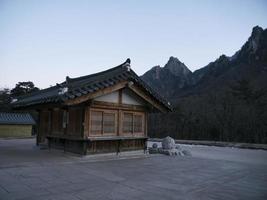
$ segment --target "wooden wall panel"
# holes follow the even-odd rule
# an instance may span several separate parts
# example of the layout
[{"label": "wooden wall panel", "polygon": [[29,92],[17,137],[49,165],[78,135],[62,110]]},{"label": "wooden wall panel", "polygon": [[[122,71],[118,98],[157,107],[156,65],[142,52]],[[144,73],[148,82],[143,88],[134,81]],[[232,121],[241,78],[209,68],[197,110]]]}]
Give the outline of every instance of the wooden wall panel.
[{"label": "wooden wall panel", "polygon": [[50,130],[49,123],[50,125],[50,112],[45,110],[41,110],[39,113],[39,118],[38,133],[37,140],[38,138],[38,143],[44,143],[47,135],[49,134]]},{"label": "wooden wall panel", "polygon": [[67,135],[74,135],[78,137],[84,136],[83,135],[82,131],[83,121],[83,109],[81,108],[77,108],[73,107],[68,109],[68,117],[67,132],[66,130]]},{"label": "wooden wall panel", "polygon": [[120,141],[116,140],[110,141],[92,141],[88,147],[87,152],[91,154],[98,153],[125,151],[138,150],[144,150],[146,143],[146,139],[135,139],[133,140],[126,140]]},{"label": "wooden wall panel", "polygon": [[64,134],[63,123],[63,110],[61,109],[53,109],[52,114],[52,127],[51,134],[55,134],[56,135],[60,134]]},{"label": "wooden wall panel", "polygon": [[89,107],[86,107],[85,109],[84,116],[84,120],[83,124],[84,130],[83,129],[85,139],[89,134],[89,127],[90,113]]}]

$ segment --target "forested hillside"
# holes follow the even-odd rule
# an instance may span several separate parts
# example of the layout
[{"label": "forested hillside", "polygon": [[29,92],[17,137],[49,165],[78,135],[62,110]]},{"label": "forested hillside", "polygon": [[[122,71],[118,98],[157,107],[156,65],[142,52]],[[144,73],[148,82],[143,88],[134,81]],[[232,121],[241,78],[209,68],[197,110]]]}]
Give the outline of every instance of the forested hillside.
[{"label": "forested hillside", "polygon": [[243,142],[267,143],[267,30],[257,26],[253,28],[252,33],[247,42],[233,56],[229,57],[223,55],[213,62],[202,68],[192,73],[186,66],[177,59],[171,57],[168,63],[162,68],[158,66],[153,68],[143,75],[143,79],[152,87],[156,87],[165,97],[171,101],[174,107],[174,112],[166,114],[151,114],[149,118],[149,133],[150,137],[162,137],[169,135],[178,139],[190,139],[213,140]]}]

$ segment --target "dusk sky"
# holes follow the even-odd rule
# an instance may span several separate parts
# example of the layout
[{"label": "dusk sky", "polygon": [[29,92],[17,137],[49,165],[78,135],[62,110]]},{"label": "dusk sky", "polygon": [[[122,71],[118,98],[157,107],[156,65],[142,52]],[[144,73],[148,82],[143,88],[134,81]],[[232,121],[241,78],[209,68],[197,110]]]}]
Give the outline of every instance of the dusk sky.
[{"label": "dusk sky", "polygon": [[221,0],[185,1],[158,1],[154,0],[148,1],[85,1],[79,0],[67,1],[49,0],[37,1],[23,0],[19,1],[9,0],[0,0],[0,88],[6,87],[13,88],[18,81],[33,81],[37,87],[44,88],[63,81],[66,76],[75,77],[98,72],[123,63],[127,58],[131,58],[132,69],[140,76],[155,65],[165,65],[170,56],[174,56],[187,65],[189,69],[193,71],[202,67],[215,60],[222,54],[229,56],[233,55],[246,41],[250,35],[253,27],[257,25],[267,28],[267,0],[247,0],[225,1]]}]

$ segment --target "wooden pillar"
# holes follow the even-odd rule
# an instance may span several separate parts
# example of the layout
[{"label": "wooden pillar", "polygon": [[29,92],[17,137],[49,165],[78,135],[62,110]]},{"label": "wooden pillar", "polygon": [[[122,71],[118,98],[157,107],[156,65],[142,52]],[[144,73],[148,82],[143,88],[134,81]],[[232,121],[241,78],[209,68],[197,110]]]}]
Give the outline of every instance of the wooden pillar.
[{"label": "wooden pillar", "polygon": [[87,138],[89,135],[89,123],[90,113],[89,108],[87,105],[84,109],[84,117],[83,128],[84,126],[83,134],[83,138]]},{"label": "wooden pillar", "polygon": [[36,138],[36,144],[38,147],[40,140],[39,142],[40,138],[39,139],[40,135],[40,110],[37,110],[38,116],[36,127],[36,133],[37,131]]},{"label": "wooden pillar", "polygon": [[118,102],[120,106],[122,103],[122,89],[120,89],[119,92],[119,97]]},{"label": "wooden pillar", "polygon": [[47,111],[49,112],[48,115],[49,115],[48,120],[48,135],[51,135],[52,133],[52,117],[53,111],[54,110],[50,109]]},{"label": "wooden pillar", "polygon": [[122,111],[120,110],[118,110],[118,114],[117,125],[117,136],[120,136],[121,134],[121,133],[122,123],[121,125],[122,121],[121,119],[122,117]]},{"label": "wooden pillar", "polygon": [[[67,117],[68,113],[68,108],[63,108],[60,112],[62,111],[63,112],[61,118],[62,116],[62,121],[61,125],[63,129],[63,134],[66,135],[68,134],[68,128],[67,119],[68,115]],[[64,145],[65,147],[65,143],[64,141]],[[64,123],[64,127],[63,125]]]},{"label": "wooden pillar", "polygon": [[88,130],[87,137],[89,137],[90,133],[91,126],[90,128],[91,124],[91,110],[89,106],[88,109],[88,123],[87,121]]},{"label": "wooden pillar", "polygon": [[81,137],[84,138],[84,134],[85,136],[84,131],[85,127],[84,129],[85,123],[85,112],[86,114],[85,109],[87,108],[84,107],[82,108],[80,109],[82,109],[81,114],[81,125],[80,123],[81,127]]},{"label": "wooden pillar", "polygon": [[[118,109],[118,113],[117,126],[117,136],[118,136],[122,135],[122,131],[121,133],[122,129],[122,110],[120,109]],[[118,102],[120,107],[122,104],[122,89],[120,89],[119,92],[119,97]]]},{"label": "wooden pillar", "polygon": [[147,132],[148,126],[148,113],[146,110],[145,115],[144,124],[145,128],[144,133],[145,136],[148,136]]}]

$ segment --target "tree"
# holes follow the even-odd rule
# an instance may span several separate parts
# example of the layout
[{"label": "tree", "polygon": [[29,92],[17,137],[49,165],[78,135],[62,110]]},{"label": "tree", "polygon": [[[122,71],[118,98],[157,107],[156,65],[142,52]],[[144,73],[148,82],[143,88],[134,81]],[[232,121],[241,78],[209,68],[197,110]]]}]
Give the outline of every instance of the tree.
[{"label": "tree", "polygon": [[239,130],[239,133],[242,133],[241,138],[246,139],[245,142],[249,142],[266,143],[267,139],[267,122],[266,124],[267,118],[267,91],[265,88],[261,88],[253,86],[248,80],[242,80],[237,82],[234,86],[231,87],[231,91],[234,98],[236,98],[236,105],[239,109],[238,115],[234,118],[239,119],[235,125]]},{"label": "tree", "polygon": [[230,90],[233,96],[237,97],[238,99],[243,100],[248,104],[254,104],[256,103],[260,100],[266,95],[266,89],[255,89],[252,85],[248,80],[243,79],[239,81],[234,85],[230,86]]},{"label": "tree", "polygon": [[40,90],[38,89],[40,88],[35,87],[33,82],[29,81],[25,82],[18,82],[15,87],[11,91],[11,95],[13,98],[17,98],[18,97],[26,94],[29,93],[36,91]]},{"label": "tree", "polygon": [[8,88],[3,88],[5,89],[1,89],[0,92],[0,111],[9,111],[10,109],[10,104],[11,100],[10,91]]}]

